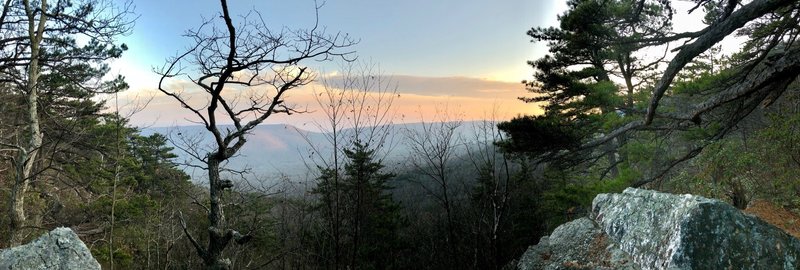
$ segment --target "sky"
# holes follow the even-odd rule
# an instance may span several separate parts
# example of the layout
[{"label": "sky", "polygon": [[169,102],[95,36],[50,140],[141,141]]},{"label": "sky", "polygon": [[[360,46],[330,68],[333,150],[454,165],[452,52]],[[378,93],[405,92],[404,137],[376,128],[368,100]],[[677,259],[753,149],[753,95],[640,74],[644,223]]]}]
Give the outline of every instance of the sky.
[{"label": "sky", "polygon": [[[566,9],[565,1],[532,0],[481,1],[427,0],[382,1],[367,0],[328,0],[319,11],[320,24],[330,32],[346,33],[360,42],[352,48],[360,60],[378,65],[382,73],[393,80],[400,95],[395,105],[399,122],[412,122],[420,120],[420,116],[431,114],[435,107],[447,107],[458,111],[465,120],[483,119],[493,111],[499,111],[494,117],[507,119],[515,115],[538,112],[536,106],[517,101],[516,97],[527,95],[520,80],[529,78],[532,71],[525,61],[544,56],[547,47],[531,43],[525,32],[532,27],[557,25],[557,16]],[[131,111],[148,99],[150,105],[131,116],[132,124],[142,126],[170,126],[191,124],[192,117],[180,108],[178,104],[156,91],[159,77],[151,70],[164,64],[166,59],[187,48],[192,41],[181,36],[186,30],[196,28],[204,19],[220,15],[219,1],[171,0],[167,1],[137,0],[134,4],[137,17],[132,33],[120,39],[130,48],[122,57],[111,64],[112,72],[125,76],[131,88],[120,96],[121,111]],[[258,10],[270,27],[306,28],[314,23],[314,1],[236,0],[228,2],[235,19],[251,10]],[[311,95],[322,88],[316,83],[290,92],[287,102],[313,112],[306,114],[274,117],[266,123],[289,123],[301,126],[318,118]],[[335,62],[309,62],[310,66],[321,74],[335,74],[341,65]]]},{"label": "sky", "polygon": [[[359,41],[353,48],[360,61],[374,65],[397,86],[399,97],[393,104],[394,122],[412,122],[436,120],[434,114],[444,108],[463,120],[495,119],[506,120],[518,115],[541,113],[537,105],[520,102],[517,97],[530,95],[520,81],[532,78],[533,71],[526,61],[543,57],[548,51],[544,44],[532,42],[525,32],[534,27],[558,26],[557,16],[567,9],[566,0],[510,0],[498,1],[464,0],[415,0],[393,1],[359,0],[327,0],[319,11],[319,23],[330,33],[341,32]],[[209,0],[136,0],[135,5],[136,21],[131,33],[121,39],[130,49],[111,64],[112,73],[124,75],[131,87],[119,97],[120,109],[123,113],[136,112],[130,116],[132,124],[142,127],[191,125],[198,120],[175,101],[157,91],[159,77],[152,70],[165,64],[166,59],[185,51],[193,42],[182,36],[187,30],[196,28],[207,19],[220,17],[219,1]],[[311,0],[280,1],[276,0],[230,0],[229,5],[235,24],[241,15],[257,10],[270,28],[311,28],[315,21],[315,2]],[[274,115],[265,124],[287,124],[314,130],[312,122],[320,121],[322,116],[313,95],[323,89],[318,82],[290,91],[285,102],[309,112],[304,114]],[[675,32],[700,30],[704,25],[698,23],[700,12],[687,16],[691,2],[672,2],[677,10],[673,23]],[[336,74],[341,68],[341,62],[309,61],[301,64],[307,65],[321,76]],[[723,49],[736,47],[740,40],[726,40]],[[177,86],[186,87],[191,94],[191,84],[178,82]],[[204,101],[205,97],[195,93],[194,101]],[[664,51],[659,49],[653,53],[661,56]]]}]

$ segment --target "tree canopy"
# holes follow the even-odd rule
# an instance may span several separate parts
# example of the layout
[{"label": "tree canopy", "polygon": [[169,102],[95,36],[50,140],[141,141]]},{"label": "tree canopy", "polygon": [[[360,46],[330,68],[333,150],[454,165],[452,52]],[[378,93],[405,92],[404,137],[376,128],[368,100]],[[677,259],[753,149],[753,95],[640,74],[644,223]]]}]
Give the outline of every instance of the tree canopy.
[{"label": "tree canopy", "polygon": [[[703,7],[707,27],[697,32],[673,33],[670,21],[674,12],[669,1],[570,1],[568,11],[560,17],[560,28],[532,29],[528,34],[537,42],[548,42],[551,54],[529,63],[535,69],[534,80],[525,83],[534,96],[520,99],[530,102],[539,102],[546,112],[540,116],[522,116],[500,125],[511,137],[505,144],[508,150],[532,154],[547,162],[570,160],[574,162],[596,162],[599,156],[613,154],[637,133],[652,133],[660,136],[704,130],[703,141],[718,140],[734,129],[739,122],[760,107],[769,106],[798,76],[798,66],[795,22],[797,15],[797,2],[757,0],[745,3],[737,1],[695,1],[696,5],[691,11]],[[733,34],[749,36],[743,49],[732,57],[727,69],[691,79],[712,78],[718,82],[708,86],[704,91],[691,93],[675,91],[675,80],[686,66],[701,60],[697,57],[709,51],[722,39]],[[653,181],[678,164],[698,154],[707,143],[699,143],[685,149],[684,154],[667,161],[659,171],[637,182],[635,186]],[[662,48],[667,54],[654,60],[635,56],[645,49]],[[618,160],[610,159],[605,166],[612,168],[625,161],[624,151]],[[666,68],[658,68],[660,62],[666,62]]]}]

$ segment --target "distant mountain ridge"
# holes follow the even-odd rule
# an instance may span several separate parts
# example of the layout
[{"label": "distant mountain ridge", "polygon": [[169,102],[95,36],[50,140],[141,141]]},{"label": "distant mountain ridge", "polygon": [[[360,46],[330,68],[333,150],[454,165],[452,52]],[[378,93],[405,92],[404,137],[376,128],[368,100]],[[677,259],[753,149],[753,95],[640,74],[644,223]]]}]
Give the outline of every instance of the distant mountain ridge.
[{"label": "distant mountain ridge", "polygon": [[[309,142],[316,142],[324,139],[324,134],[299,129],[291,125],[277,124],[261,125],[252,130],[246,138],[247,142],[237,155],[229,160],[227,167],[234,170],[240,170],[247,169],[257,176],[288,174],[295,172],[308,170],[303,162],[303,158],[308,159]],[[196,148],[198,153],[207,153],[213,145],[212,137],[203,126],[185,126],[146,128],[141,131],[145,135],[160,133],[170,138],[170,145],[176,147],[174,151],[177,156],[176,161],[180,163],[201,164],[194,156],[180,149]],[[203,177],[203,172],[193,173],[190,168],[186,168],[194,178]]]},{"label": "distant mountain ridge", "polygon": [[[253,175],[259,178],[275,178],[283,175],[298,181],[305,180],[309,172],[309,168],[316,169],[314,161],[317,156],[329,156],[333,153],[325,133],[304,130],[291,125],[283,124],[266,124],[254,128],[247,137],[247,142],[236,156],[230,159],[227,165],[229,169],[240,171],[246,168]],[[173,152],[178,156],[176,162],[197,165],[202,164],[182,149],[194,148],[198,155],[206,153],[211,149],[213,142],[211,136],[203,126],[155,127],[142,129],[142,135],[149,135],[155,133],[160,133],[170,138],[170,145],[177,148]],[[406,130],[422,131],[422,123],[409,123],[407,124],[393,124],[390,129],[394,132],[389,137],[390,151],[380,156],[388,167],[403,166],[403,160],[411,152],[404,140]],[[481,122],[477,121],[470,122],[464,121],[456,132],[456,136],[461,136],[463,141],[471,141],[472,134],[478,130]],[[187,165],[184,169],[196,180],[205,178],[205,172]],[[315,152],[310,145],[315,145]],[[226,130],[224,125],[221,130]]]}]

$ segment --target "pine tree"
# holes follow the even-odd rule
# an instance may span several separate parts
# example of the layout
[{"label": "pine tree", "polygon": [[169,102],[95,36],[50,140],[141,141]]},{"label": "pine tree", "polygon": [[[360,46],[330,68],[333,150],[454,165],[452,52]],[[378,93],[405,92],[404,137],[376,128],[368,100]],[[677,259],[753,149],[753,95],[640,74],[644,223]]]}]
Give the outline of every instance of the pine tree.
[{"label": "pine tree", "polygon": [[[623,0],[607,1],[585,0],[572,0],[568,2],[570,9],[559,17],[560,24],[558,28],[534,28],[527,32],[534,42],[545,42],[549,47],[550,54],[537,60],[527,62],[534,68],[534,80],[523,82],[534,96],[519,98],[525,102],[541,104],[545,114],[536,116],[522,116],[501,124],[500,128],[512,137],[505,144],[507,150],[537,154],[550,154],[563,150],[572,150],[608,127],[607,123],[623,114],[631,115],[634,110],[633,94],[639,90],[634,81],[642,81],[641,74],[653,69],[658,60],[650,63],[641,61],[635,55],[636,51],[648,45],[644,40],[661,38],[669,33],[672,10],[668,1],[639,1]],[[626,85],[616,85],[611,77],[619,77]]]},{"label": "pine tree", "polygon": [[384,167],[379,160],[374,160],[374,151],[366,144],[356,141],[351,148],[344,150],[347,161],[337,183],[333,181],[336,170],[323,168],[318,185],[314,192],[320,195],[320,202],[315,209],[321,212],[323,220],[327,225],[326,227],[338,230],[339,238],[334,238],[332,232],[326,235],[327,248],[336,250],[347,260],[332,258],[337,252],[329,253],[328,264],[339,264],[331,267],[335,269],[349,268],[356,269],[384,269],[391,268],[392,257],[402,248],[397,232],[402,224],[399,205],[392,199],[388,182],[395,174],[382,172]]}]

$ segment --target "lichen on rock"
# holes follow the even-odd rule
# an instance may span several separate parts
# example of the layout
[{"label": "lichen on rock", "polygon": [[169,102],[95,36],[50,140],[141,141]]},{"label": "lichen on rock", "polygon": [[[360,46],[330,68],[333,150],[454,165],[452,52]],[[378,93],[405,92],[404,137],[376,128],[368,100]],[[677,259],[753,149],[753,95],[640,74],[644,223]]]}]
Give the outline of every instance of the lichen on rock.
[{"label": "lichen on rock", "polygon": [[[548,237],[544,237],[539,244],[530,248],[522,257],[518,265],[519,269],[737,269],[799,269],[800,240],[757,218],[743,213],[725,202],[692,195],[675,195],[647,190],[628,188],[620,194],[600,194],[594,200],[590,217],[579,219],[560,226]],[[604,250],[610,256],[597,256],[597,250]]]},{"label": "lichen on rock", "polygon": [[520,259],[518,265],[519,269],[596,269],[636,269],[631,265],[629,256],[614,245],[608,242],[607,236],[601,231],[599,226],[592,220],[584,217],[564,224],[555,229],[551,235],[543,237],[538,245],[532,246],[527,251]]},{"label": "lichen on rock", "polygon": [[94,269],[101,269],[100,264],[92,256],[89,249],[85,245],[71,229],[61,227],[54,230],[27,244],[7,249],[0,250],[0,269],[13,269],[17,270],[40,269],[52,269],[56,270],[79,269],[91,270]]}]

